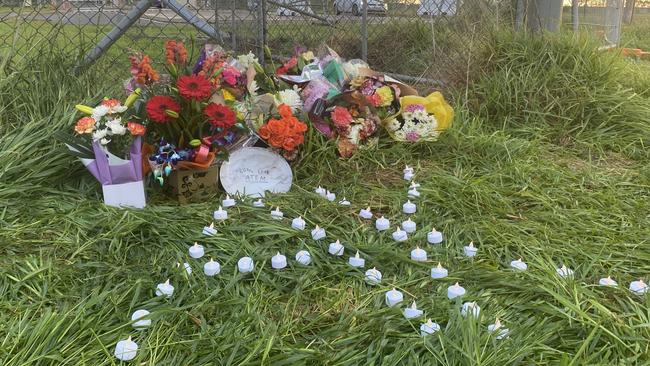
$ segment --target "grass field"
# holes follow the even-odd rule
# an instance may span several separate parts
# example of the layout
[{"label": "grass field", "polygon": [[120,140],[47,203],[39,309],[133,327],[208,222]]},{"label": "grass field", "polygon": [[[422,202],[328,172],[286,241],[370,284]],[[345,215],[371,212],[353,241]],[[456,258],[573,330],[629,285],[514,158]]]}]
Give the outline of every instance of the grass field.
[{"label": "grass field", "polygon": [[[70,76],[67,58],[26,60],[21,71],[6,72],[0,80],[0,326],[0,365],[118,365],[112,353],[117,341],[130,336],[141,346],[135,364],[162,365],[264,364],[393,365],[641,365],[650,363],[650,295],[635,295],[626,289],[631,280],[650,280],[650,172],[650,73],[613,55],[593,53],[593,44],[566,38],[533,39],[505,34],[494,39],[473,76],[474,84],[453,101],[457,114],[454,127],[436,143],[405,145],[383,139],[377,148],[365,150],[349,160],[337,159],[334,144],[313,133],[295,169],[295,182],[290,194],[268,196],[267,205],[280,206],[288,219],[271,221],[268,209],[254,209],[244,202],[230,210],[230,220],[218,225],[219,235],[206,239],[199,234],[221,197],[182,207],[153,192],[145,210],[119,210],[103,206],[99,186],[51,137],[55,131],[71,129],[74,120],[73,105],[108,95],[120,88],[95,68],[78,77]],[[359,209],[368,206],[396,223],[406,218],[399,210],[406,197],[407,184],[400,176],[404,164],[414,165],[422,194],[414,219],[420,230],[408,241],[399,245],[356,216]],[[443,329],[433,337],[419,337],[419,321],[406,321],[398,309],[383,305],[384,291],[398,288]],[[198,239],[222,266],[222,273],[210,280],[201,273],[203,261],[188,258],[187,247]],[[446,287],[458,281],[468,290],[463,301],[476,301],[482,309],[479,319],[463,318],[458,311],[462,302],[446,300]],[[385,275],[380,286],[372,287],[363,283],[363,272],[349,268],[345,259],[357,249],[366,260],[366,267],[377,267]],[[289,219],[299,215],[327,229],[328,241],[314,242],[307,232],[292,231]],[[131,312],[144,307],[152,312],[153,327],[135,332],[129,323]],[[320,184],[353,202],[349,209],[326,201],[311,192]],[[257,267],[252,275],[236,274],[236,261],[245,254],[253,257]],[[498,341],[485,330],[498,317],[511,332],[508,338]],[[155,285],[169,278],[177,290],[169,300],[154,297]],[[346,246],[346,257],[340,259],[327,255],[327,242],[339,238]],[[444,232],[445,242],[437,247],[426,245],[425,233],[433,226]],[[291,260],[287,270],[273,271],[269,259],[279,250]],[[299,249],[309,249],[315,263],[303,268],[291,259]],[[448,279],[431,280],[428,270],[440,261],[451,271]],[[416,264],[407,255],[417,244],[427,249],[430,261]],[[529,266],[528,272],[514,272],[507,267],[510,261],[521,257]],[[480,250],[474,259],[464,258],[461,249],[472,240]],[[572,279],[559,279],[554,270],[563,264],[576,271]],[[598,279],[609,275],[619,282],[619,288],[597,287]],[[188,261],[195,272],[189,276],[175,265]]]}]

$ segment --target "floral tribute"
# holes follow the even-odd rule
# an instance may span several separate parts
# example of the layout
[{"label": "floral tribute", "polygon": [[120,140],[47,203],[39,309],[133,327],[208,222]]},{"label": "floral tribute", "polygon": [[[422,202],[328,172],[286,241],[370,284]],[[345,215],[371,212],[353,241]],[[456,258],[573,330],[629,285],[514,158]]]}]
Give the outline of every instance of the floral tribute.
[{"label": "floral tribute", "polygon": [[279,152],[288,160],[295,160],[297,156],[297,148],[305,142],[305,133],[308,129],[306,124],[298,119],[293,113],[291,107],[286,104],[280,104],[277,108],[279,116],[272,117],[258,129],[258,135],[273,149]]},{"label": "floral tribute", "polygon": [[133,124],[133,130],[138,132],[147,131],[146,136],[154,151],[148,158],[155,177],[163,184],[163,176],[169,175],[173,169],[205,169],[211,166],[217,155],[224,153],[246,129],[238,105],[247,93],[247,70],[252,65],[236,61],[220,48],[209,45],[203,48],[196,63],[191,65],[190,56],[182,42],[170,40],[165,43],[165,73],[159,74],[151,65],[151,60],[147,55],[137,54],[130,57],[132,78],[126,85],[141,89],[140,97],[141,109],[139,124],[143,126],[144,130]]},{"label": "floral tribute", "polygon": [[107,150],[110,144],[115,150],[130,144],[135,136],[143,136],[146,130],[142,124],[128,120],[133,117],[133,110],[129,111],[137,97],[137,93],[132,93],[126,100],[123,105],[121,100],[105,98],[95,108],[80,104],[76,105],[76,109],[83,115],[77,121],[74,128],[76,144],[85,148],[82,150],[90,149],[91,142],[96,141]]},{"label": "floral tribute", "polygon": [[418,142],[419,141],[436,141],[441,132],[447,129],[450,125],[454,115],[453,109],[446,102],[440,92],[435,92],[426,97],[412,96],[407,96],[400,98],[401,109],[398,113],[385,119],[383,124],[390,136],[394,139],[398,141]]}]

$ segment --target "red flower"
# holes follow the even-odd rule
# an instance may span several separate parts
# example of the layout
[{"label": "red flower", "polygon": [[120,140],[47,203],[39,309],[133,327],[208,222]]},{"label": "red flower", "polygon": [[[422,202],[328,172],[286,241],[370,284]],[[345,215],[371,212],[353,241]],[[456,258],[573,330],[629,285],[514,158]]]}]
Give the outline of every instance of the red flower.
[{"label": "red flower", "polygon": [[226,129],[231,127],[235,124],[236,120],[236,115],[234,111],[228,107],[224,105],[216,103],[209,103],[205,108],[203,112],[206,117],[208,121],[213,127]]},{"label": "red flower", "polygon": [[173,120],[167,113],[168,110],[176,113],[180,113],[180,105],[172,98],[168,96],[152,96],[147,103],[145,108],[149,118],[153,121],[159,123],[164,123],[169,122]]},{"label": "red flower", "polygon": [[198,75],[190,75],[192,76],[183,75],[178,79],[177,84],[180,95],[186,99],[202,100],[210,96],[211,92],[211,85],[209,81],[203,77]]},{"label": "red flower", "polygon": [[332,120],[337,127],[344,127],[349,125],[353,121],[353,117],[347,109],[342,107],[336,106],[333,110],[331,114]]},{"label": "red flower", "polygon": [[127,127],[130,132],[133,136],[142,136],[145,134],[146,130],[145,126],[139,123],[135,122],[127,122]]}]

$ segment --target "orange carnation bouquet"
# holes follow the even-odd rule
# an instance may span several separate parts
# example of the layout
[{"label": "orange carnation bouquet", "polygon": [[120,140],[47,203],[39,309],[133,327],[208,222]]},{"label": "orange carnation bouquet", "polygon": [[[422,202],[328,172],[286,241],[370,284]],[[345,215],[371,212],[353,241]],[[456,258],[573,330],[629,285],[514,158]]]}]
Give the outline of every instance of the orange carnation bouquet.
[{"label": "orange carnation bouquet", "polygon": [[298,155],[298,147],[304,143],[305,133],[307,130],[307,125],[296,117],[293,113],[290,106],[286,104],[281,104],[276,108],[279,114],[279,118],[272,117],[257,130],[258,135],[274,150],[283,155],[285,159],[292,161],[296,159]]}]

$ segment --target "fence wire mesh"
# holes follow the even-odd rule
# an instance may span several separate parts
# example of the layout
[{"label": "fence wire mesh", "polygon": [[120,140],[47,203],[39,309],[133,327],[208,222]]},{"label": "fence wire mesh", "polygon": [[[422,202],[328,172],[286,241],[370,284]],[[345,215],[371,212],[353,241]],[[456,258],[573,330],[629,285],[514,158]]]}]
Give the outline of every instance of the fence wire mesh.
[{"label": "fence wire mesh", "polygon": [[297,46],[314,49],[326,43],[345,58],[365,58],[374,69],[408,76],[408,81],[416,84],[420,81],[447,83],[464,82],[467,69],[479,50],[490,42],[490,33],[495,29],[514,26],[520,0],[178,0],[56,0],[0,0],[0,52],[12,55],[14,61],[26,56],[57,49],[81,60],[116,27],[124,26],[129,14],[137,13],[138,6],[145,4],[142,12],[133,23],[98,60],[100,65],[128,65],[127,55],[133,51],[141,51],[161,60],[164,40],[172,38],[199,45],[212,37],[196,28],[196,22],[214,30],[212,38],[224,47],[239,53],[252,51],[262,56],[265,45],[278,57],[289,56]]},{"label": "fence wire mesh", "polygon": [[[204,22],[216,31],[218,44],[237,52],[252,51],[262,56],[264,46],[268,46],[275,56],[289,56],[297,46],[314,49],[326,43],[345,58],[365,58],[376,69],[419,78],[451,82],[460,77],[454,71],[464,70],[470,56],[471,49],[485,41],[484,35],[493,28],[513,22],[510,2],[486,0],[212,0],[180,0],[179,4],[192,18],[190,23],[171,8],[167,2],[153,0],[142,14],[98,60],[101,65],[126,65],[128,53],[140,50],[156,58],[162,54],[164,40],[172,38],[200,44],[211,38],[191,24],[196,20]],[[14,59],[51,50],[59,50],[81,59],[115,28],[124,25],[124,18],[138,6],[138,2],[119,0],[52,0],[0,0],[0,52],[11,53]]]}]

